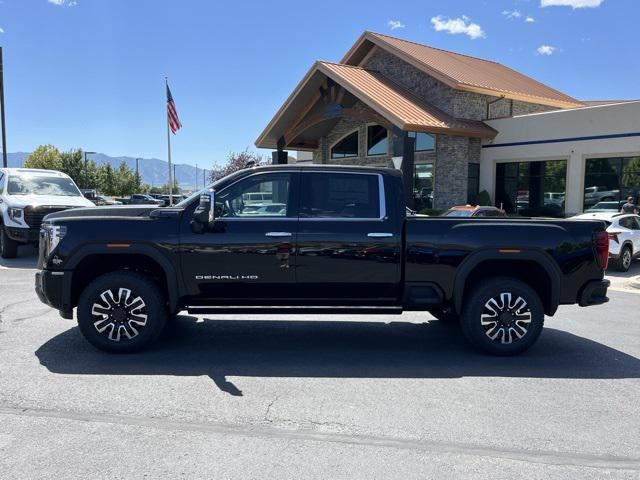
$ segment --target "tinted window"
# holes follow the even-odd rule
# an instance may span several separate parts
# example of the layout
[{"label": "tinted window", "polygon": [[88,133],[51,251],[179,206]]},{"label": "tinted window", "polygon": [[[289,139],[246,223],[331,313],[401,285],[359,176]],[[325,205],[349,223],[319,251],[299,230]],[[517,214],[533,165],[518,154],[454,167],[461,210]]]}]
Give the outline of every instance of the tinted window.
[{"label": "tinted window", "polygon": [[332,147],[331,152],[331,159],[353,157],[358,156],[358,132],[356,131],[351,134],[346,136]]},{"label": "tinted window", "polygon": [[4,174],[0,172],[0,194],[3,193],[4,193]]},{"label": "tinted window", "polygon": [[[241,180],[216,194],[215,199],[217,217],[234,217],[249,218],[272,217],[287,217],[289,202],[289,189],[291,177],[289,173],[275,173],[271,174],[255,175]],[[260,197],[259,202],[254,199]]]},{"label": "tinted window", "polygon": [[303,175],[300,217],[307,218],[380,218],[379,191],[379,179],[378,175],[330,173],[308,173]]},{"label": "tinted window", "polygon": [[471,204],[475,203],[478,196],[479,190],[479,164],[475,163],[468,163],[468,174],[467,197],[467,203]]},{"label": "tinted window", "polygon": [[372,125],[367,127],[367,156],[384,155],[388,154],[388,136],[387,129],[379,125]]},{"label": "tinted window", "polygon": [[627,217],[619,220],[619,225],[622,227],[630,229],[635,229],[636,225],[635,220],[633,217]]},{"label": "tinted window", "polygon": [[427,151],[435,149],[435,137],[427,133],[421,132],[409,132],[409,136],[415,138],[415,151]]}]

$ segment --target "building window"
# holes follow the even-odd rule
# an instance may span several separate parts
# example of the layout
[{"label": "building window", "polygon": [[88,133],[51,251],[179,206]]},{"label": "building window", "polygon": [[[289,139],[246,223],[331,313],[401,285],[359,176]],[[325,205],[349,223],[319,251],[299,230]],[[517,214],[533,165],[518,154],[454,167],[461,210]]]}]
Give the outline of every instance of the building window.
[{"label": "building window", "polygon": [[630,196],[635,198],[636,203],[640,198],[640,156],[634,157],[587,159],[585,169],[584,210],[593,207],[600,202],[623,202]]},{"label": "building window", "polygon": [[433,208],[433,163],[427,163],[425,164],[415,164],[414,179],[414,205],[416,210],[419,211],[425,208]]},{"label": "building window", "polygon": [[480,165],[476,163],[468,163],[468,174],[467,197],[467,203],[472,204],[476,202],[477,197],[479,193],[479,177]]},{"label": "building window", "polygon": [[367,156],[386,155],[388,152],[388,133],[387,129],[379,125],[371,125],[367,127]]},{"label": "building window", "polygon": [[427,151],[431,151],[435,150],[435,136],[427,133],[421,132],[408,132],[409,137],[415,138],[415,152]]},{"label": "building window", "polygon": [[358,148],[359,140],[358,131],[354,131],[354,132],[346,136],[335,144],[331,149],[331,158],[336,159],[354,157],[358,157]]},{"label": "building window", "polygon": [[496,167],[496,205],[501,207],[508,213],[516,213],[523,216],[540,216],[563,217],[565,208],[566,178],[567,160],[557,160],[555,161],[511,163],[499,163]]}]

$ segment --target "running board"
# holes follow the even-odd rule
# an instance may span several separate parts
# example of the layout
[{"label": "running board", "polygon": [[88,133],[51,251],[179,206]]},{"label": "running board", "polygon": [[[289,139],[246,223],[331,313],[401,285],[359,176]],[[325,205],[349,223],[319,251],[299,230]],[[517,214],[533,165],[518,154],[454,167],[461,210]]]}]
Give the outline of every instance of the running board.
[{"label": "running board", "polygon": [[402,307],[392,306],[338,306],[334,307],[322,306],[221,306],[187,306],[186,309],[190,314],[369,314],[394,314],[398,315],[403,313]]}]

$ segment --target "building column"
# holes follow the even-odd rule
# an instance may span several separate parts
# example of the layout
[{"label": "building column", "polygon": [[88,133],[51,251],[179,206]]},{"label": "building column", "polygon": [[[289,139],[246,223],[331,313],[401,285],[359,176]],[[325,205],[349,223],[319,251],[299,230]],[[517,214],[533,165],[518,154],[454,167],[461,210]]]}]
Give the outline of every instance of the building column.
[{"label": "building column", "polygon": [[402,131],[394,128],[393,135],[393,157],[402,157],[401,169],[403,173],[403,186],[406,206],[413,210],[414,207],[414,196],[413,192],[415,168],[414,153],[415,155],[415,138],[409,136],[407,131]]},{"label": "building column", "polygon": [[469,138],[460,136],[438,135],[436,141],[436,159],[434,177],[434,208],[443,210],[453,206],[466,204],[467,198],[468,165],[469,161]]},{"label": "building column", "polygon": [[576,152],[572,151],[567,163],[567,174],[565,194],[565,213],[573,214],[582,212],[583,208],[585,172],[585,160],[581,152]]}]

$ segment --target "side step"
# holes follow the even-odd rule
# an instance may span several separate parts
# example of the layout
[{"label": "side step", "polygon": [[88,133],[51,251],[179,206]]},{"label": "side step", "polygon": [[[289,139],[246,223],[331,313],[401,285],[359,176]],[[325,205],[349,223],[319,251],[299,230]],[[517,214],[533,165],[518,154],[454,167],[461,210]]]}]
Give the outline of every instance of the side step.
[{"label": "side step", "polygon": [[401,307],[391,306],[337,306],[333,307],[323,306],[222,306],[187,306],[186,310],[191,314],[296,314],[383,314],[387,315],[402,314],[403,311]]}]

